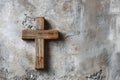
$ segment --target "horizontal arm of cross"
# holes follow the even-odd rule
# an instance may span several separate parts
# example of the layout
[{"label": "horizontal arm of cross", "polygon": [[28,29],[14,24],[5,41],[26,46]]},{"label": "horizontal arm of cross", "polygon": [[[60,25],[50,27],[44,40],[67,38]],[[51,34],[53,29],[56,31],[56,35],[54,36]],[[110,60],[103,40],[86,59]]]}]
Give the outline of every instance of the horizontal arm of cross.
[{"label": "horizontal arm of cross", "polygon": [[26,29],[22,31],[22,39],[33,39],[37,38],[44,39],[57,39],[58,37],[58,31],[56,30],[36,30]]}]

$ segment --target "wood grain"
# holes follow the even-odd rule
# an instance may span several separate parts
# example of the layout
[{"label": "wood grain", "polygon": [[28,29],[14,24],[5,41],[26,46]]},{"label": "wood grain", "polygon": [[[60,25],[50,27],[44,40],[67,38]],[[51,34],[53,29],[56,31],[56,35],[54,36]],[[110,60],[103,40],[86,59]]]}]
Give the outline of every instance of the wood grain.
[{"label": "wood grain", "polygon": [[56,30],[37,30],[25,29],[27,30],[23,30],[22,33],[22,39],[33,39],[37,38],[44,39],[57,39],[58,37],[58,31]]},{"label": "wood grain", "polygon": [[[44,39],[35,38],[35,40],[36,48],[35,46],[36,52],[35,64],[35,68],[38,69],[44,69]],[[35,29],[40,30],[44,30],[44,18],[42,17],[38,17],[36,18],[37,28]]]},{"label": "wood grain", "polygon": [[35,68],[38,69],[44,69],[45,65],[44,67],[44,39],[57,39],[58,37],[58,31],[56,30],[44,30],[44,17],[37,17],[36,20],[36,25],[37,23],[36,30],[26,29],[22,31],[22,39],[35,39]]}]

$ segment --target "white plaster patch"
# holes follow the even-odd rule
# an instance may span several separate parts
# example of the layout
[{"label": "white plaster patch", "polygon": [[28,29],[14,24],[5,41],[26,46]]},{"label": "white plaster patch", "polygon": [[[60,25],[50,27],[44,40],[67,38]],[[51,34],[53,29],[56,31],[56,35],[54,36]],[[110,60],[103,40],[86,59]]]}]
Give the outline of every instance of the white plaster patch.
[{"label": "white plaster patch", "polygon": [[119,14],[120,12],[120,0],[109,0],[111,1],[110,6],[110,13],[115,14]]},{"label": "white plaster patch", "polygon": [[111,28],[110,26],[110,30],[108,38],[111,42],[114,42],[116,38],[115,39],[116,31],[115,33],[116,30]]},{"label": "white plaster patch", "polygon": [[120,17],[118,16],[117,15],[116,22],[116,34],[117,32],[116,37],[117,37],[116,40],[116,51],[120,51]]}]

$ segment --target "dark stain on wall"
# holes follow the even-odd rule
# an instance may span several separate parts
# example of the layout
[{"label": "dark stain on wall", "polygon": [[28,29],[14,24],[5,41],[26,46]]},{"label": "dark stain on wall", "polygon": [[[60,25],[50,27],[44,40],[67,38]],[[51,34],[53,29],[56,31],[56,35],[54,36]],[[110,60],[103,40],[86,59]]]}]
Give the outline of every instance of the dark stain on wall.
[{"label": "dark stain on wall", "polygon": [[100,71],[93,73],[88,76],[86,76],[86,78],[96,80],[102,80],[106,77],[103,75],[102,74],[102,69],[100,69]]},{"label": "dark stain on wall", "polygon": [[25,19],[22,21],[22,25],[26,28],[33,29],[31,28],[35,28],[35,18],[32,17],[26,14],[23,15],[25,15]]}]

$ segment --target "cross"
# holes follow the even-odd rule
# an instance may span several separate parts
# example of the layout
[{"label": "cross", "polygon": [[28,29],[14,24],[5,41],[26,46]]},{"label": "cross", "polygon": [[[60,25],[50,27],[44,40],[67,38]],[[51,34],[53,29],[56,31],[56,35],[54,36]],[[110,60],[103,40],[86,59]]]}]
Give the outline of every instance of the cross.
[{"label": "cross", "polygon": [[22,39],[25,39],[23,40],[28,39],[35,39],[35,51],[36,55],[35,56],[35,69],[44,69],[44,39],[57,39],[58,37],[58,31],[56,30],[44,30],[44,17],[38,17],[34,20],[36,20],[36,24],[37,24],[36,30],[26,29],[22,31]]}]

